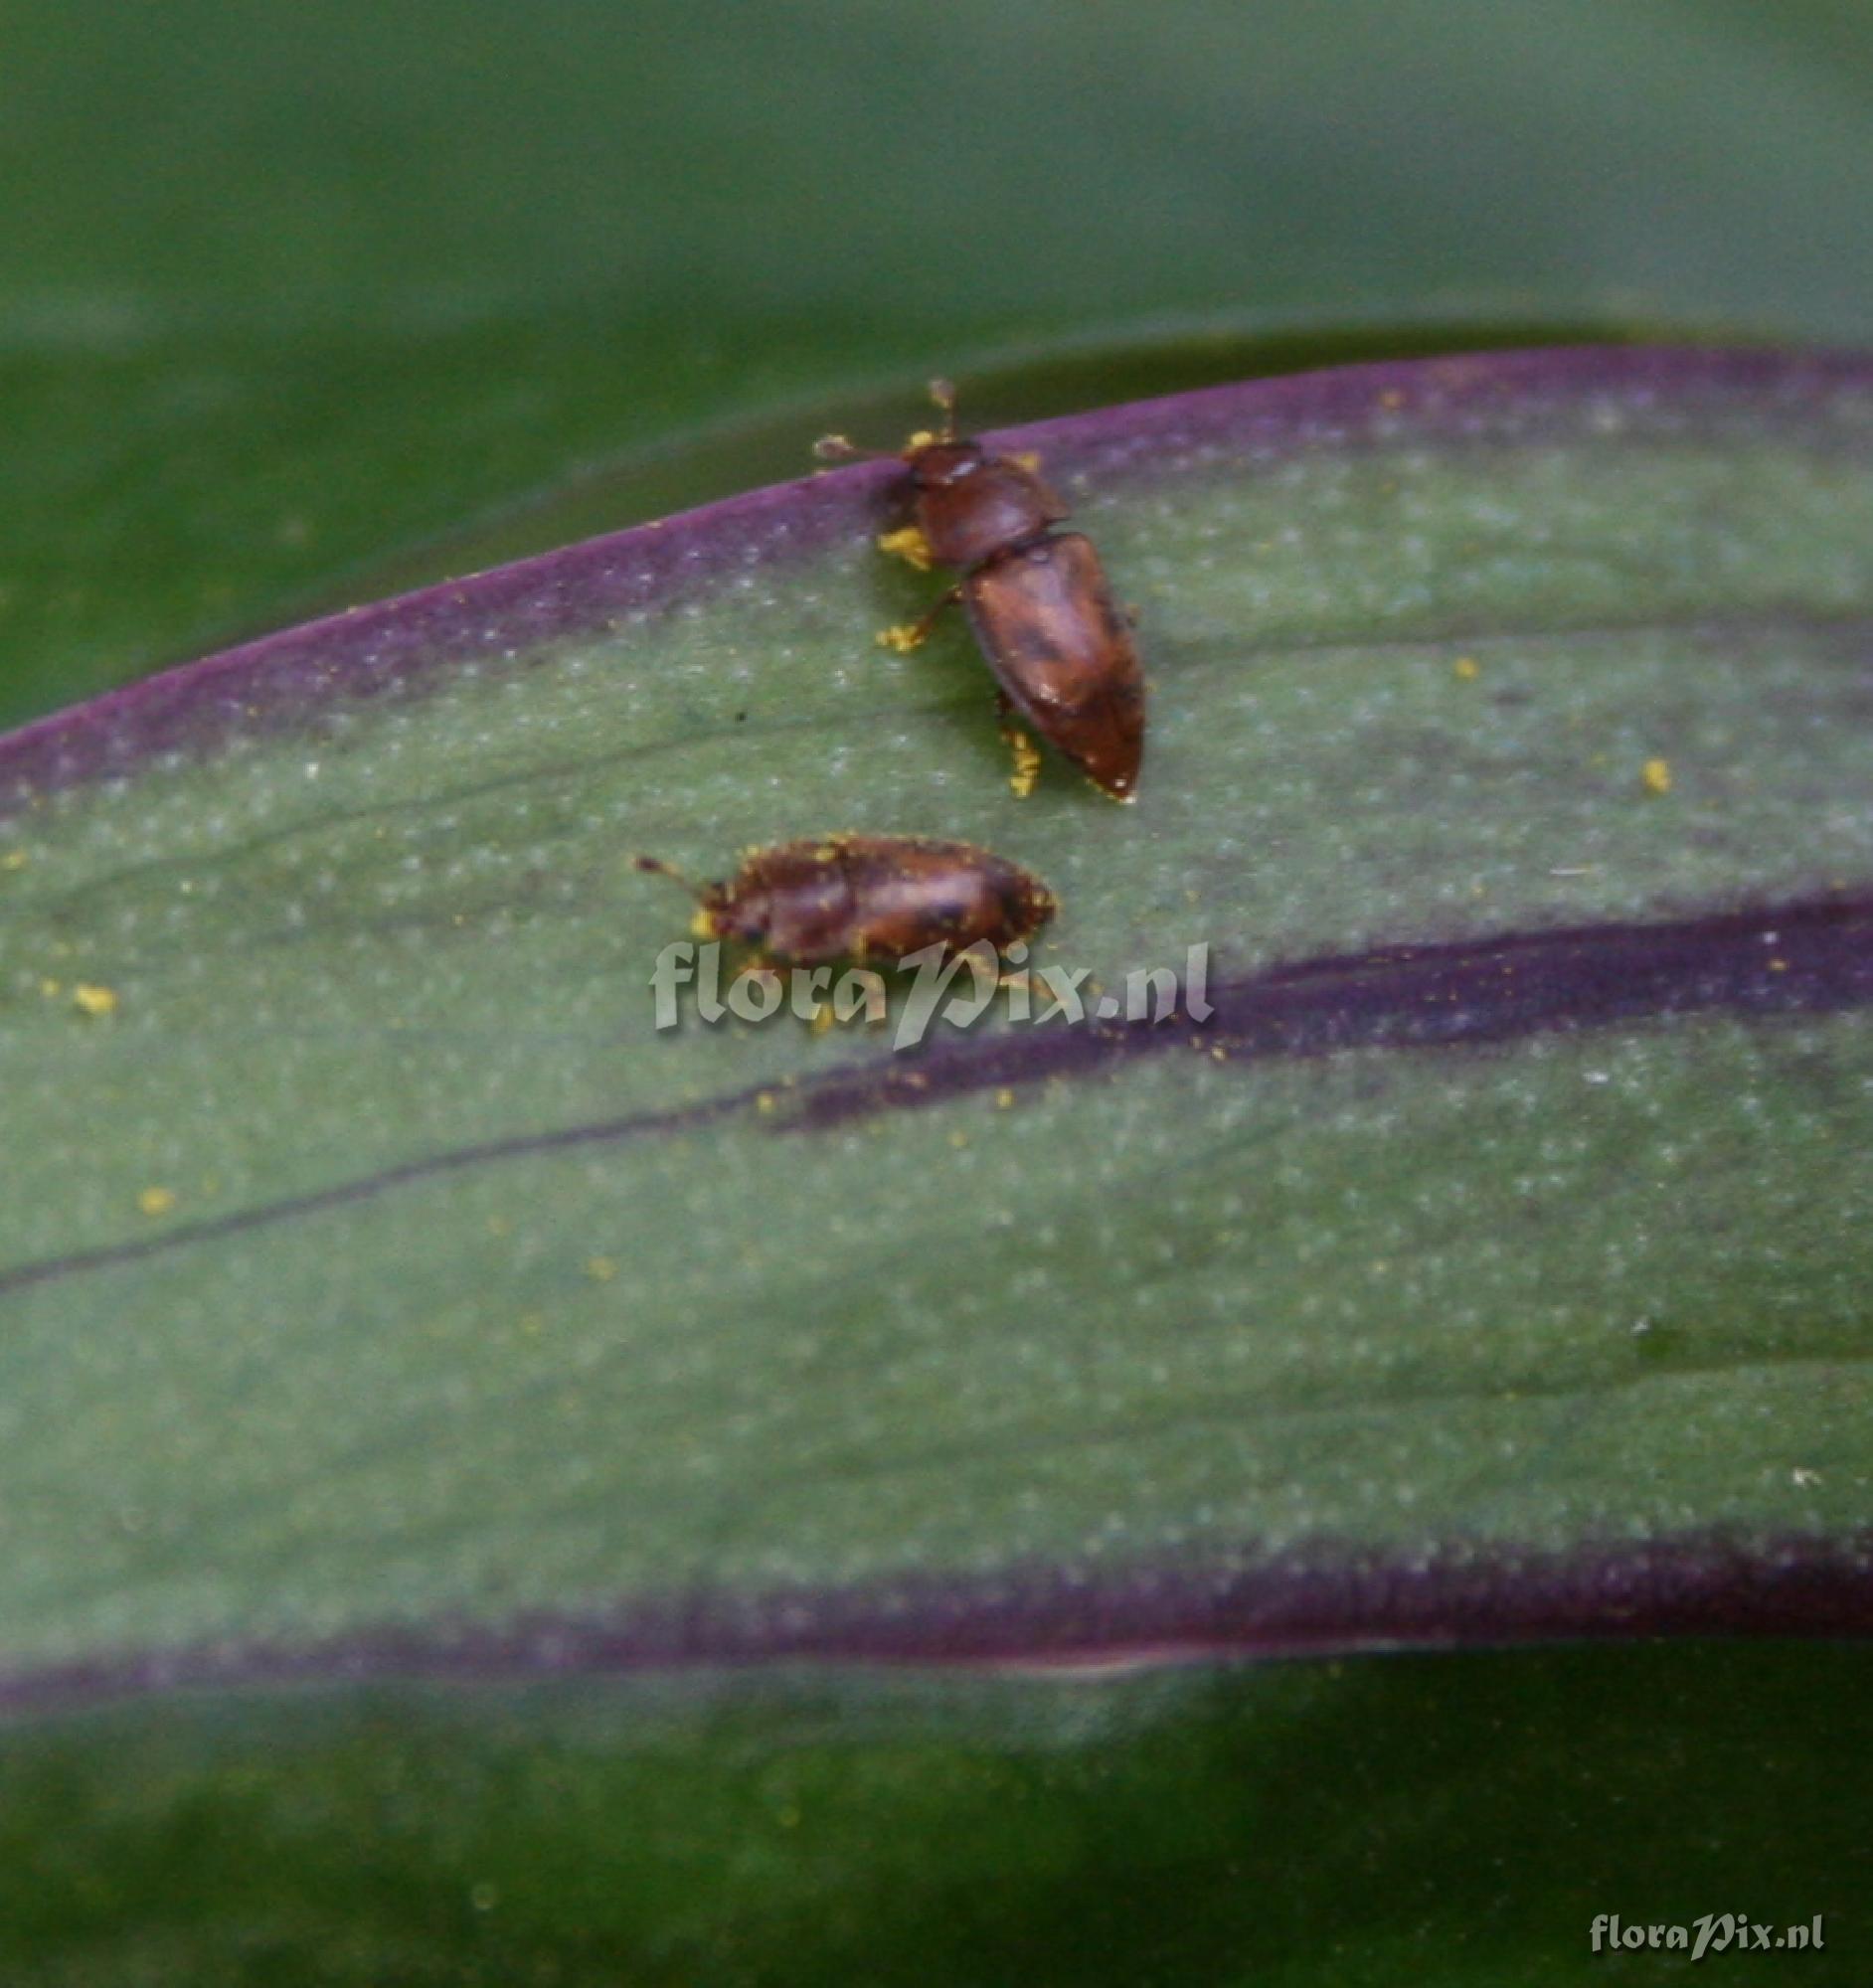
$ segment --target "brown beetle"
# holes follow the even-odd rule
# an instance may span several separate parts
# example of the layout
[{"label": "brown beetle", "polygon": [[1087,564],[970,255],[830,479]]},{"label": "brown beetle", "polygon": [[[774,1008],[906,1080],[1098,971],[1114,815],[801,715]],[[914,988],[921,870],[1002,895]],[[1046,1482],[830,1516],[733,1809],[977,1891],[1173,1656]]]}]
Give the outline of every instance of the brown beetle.
[{"label": "brown beetle", "polygon": [[1058,903],[1047,889],[1017,865],[966,843],[923,837],[839,834],[748,850],[734,878],[697,888],[658,858],[637,857],[636,868],[671,877],[694,895],[699,906],[693,927],[698,938],[748,942],[777,964],[805,966],[872,958],[894,963],[939,941],[959,950],[983,939],[999,950],[1027,938],[1054,915]]},{"label": "brown beetle", "polygon": [[[1144,734],[1144,680],[1127,616],[1115,604],[1095,547],[1084,535],[1053,530],[1070,515],[1066,506],[1023,458],[989,454],[979,442],[955,435],[953,388],[941,380],[931,383],[931,395],[945,416],[941,434],[916,433],[901,456],[910,470],[912,527],[881,538],[880,546],[925,569],[934,564],[962,570],[962,578],[914,625],[884,630],[880,641],[903,652],[922,644],[940,612],[960,600],[1000,687],[1004,729],[1016,752],[1016,793],[1032,790],[1038,758],[1008,715],[1015,712],[1115,800],[1134,799]],[[815,445],[822,460],[861,454],[844,436],[832,435]]]}]

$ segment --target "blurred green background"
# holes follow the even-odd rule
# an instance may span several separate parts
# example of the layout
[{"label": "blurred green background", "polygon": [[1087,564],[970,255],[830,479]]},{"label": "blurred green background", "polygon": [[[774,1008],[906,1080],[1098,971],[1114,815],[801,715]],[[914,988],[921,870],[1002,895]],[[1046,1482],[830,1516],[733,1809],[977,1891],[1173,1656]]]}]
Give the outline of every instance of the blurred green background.
[{"label": "blurred green background", "polygon": [[1849,0],[1356,0],[1334,7],[1233,0],[818,0],[811,7],[599,0],[337,0],[300,10],[270,0],[11,0],[0,27],[0,718],[16,720],[262,626],[803,468],[805,439],[834,417],[901,432],[916,380],[939,366],[971,381],[977,418],[1029,414],[1368,351],[1639,331],[1857,341],[1873,303],[1873,17]]},{"label": "blurred green background", "polygon": [[[1873,17],[1860,0],[819,0],[804,6],[633,0],[9,0],[0,10],[0,725],[312,611],[806,469],[806,441],[830,424],[893,440],[932,370],[962,378],[972,421],[1025,417],[1275,368],[1510,340],[1649,335],[1866,343],[1873,295]],[[625,1690],[491,1708],[489,1696],[164,1700],[12,1731],[0,1941],[14,1981],[613,1980],[624,1949],[647,1980],[865,1979],[994,1978],[1011,1936],[1031,1946],[1015,1978],[1484,1982],[1574,1979],[1595,1910],[1666,1918],[1737,1906],[1789,1918],[1867,1896],[1863,1790],[1827,1788],[1830,1765],[1855,1762],[1855,1649],[1675,1647],[1264,1667],[1041,1686],[949,1677],[872,1707],[877,1681],[773,1682],[692,1720]],[[1801,1980],[1862,1979],[1851,1924]],[[1134,1742],[1125,1700],[1156,1707]],[[95,1360],[100,1414],[117,1370]]]}]

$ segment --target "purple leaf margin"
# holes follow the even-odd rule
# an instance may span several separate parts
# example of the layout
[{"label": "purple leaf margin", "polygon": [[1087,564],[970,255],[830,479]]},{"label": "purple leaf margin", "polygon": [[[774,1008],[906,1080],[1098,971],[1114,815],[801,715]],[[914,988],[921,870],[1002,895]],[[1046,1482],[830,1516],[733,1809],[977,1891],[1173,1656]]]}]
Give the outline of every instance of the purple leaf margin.
[{"label": "purple leaf margin", "polygon": [[1845,1539],[1741,1540],[1715,1532],[1648,1543],[1592,1544],[1550,1553],[1478,1545],[1380,1554],[1324,1541],[1277,1555],[1165,1559],[1094,1574],[1047,1565],[971,1578],[907,1575],[839,1588],[796,1587],[739,1594],[703,1585],[585,1613],[531,1613],[502,1624],[392,1625],[319,1641],[236,1640],[164,1652],[127,1653],[0,1674],[0,1716],[56,1712],[98,1701],[172,1691],[406,1680],[498,1683],[805,1662],[1022,1671],[1115,1670],[1148,1664],[1682,1635],[1741,1634],[1838,1638],[1873,1633],[1873,1531]]},{"label": "purple leaf margin", "polygon": [[[236,738],[315,731],[337,708],[414,695],[466,662],[519,669],[538,644],[601,633],[630,616],[665,611],[735,576],[871,534],[898,467],[883,461],[832,470],[305,624],[152,677],[0,737],[0,818],[72,783],[128,775],[165,754],[207,755]],[[1728,409],[1811,432],[1820,446],[1839,444],[1824,415],[1836,397],[1873,393],[1873,360],[1859,353],[1585,345],[1363,365],[1191,392],[993,433],[1001,446],[1043,449],[1056,475],[1086,470],[1115,483],[1149,480],[1162,462],[1198,450],[1271,457],[1316,447],[1356,448],[1384,439],[1535,440],[1574,419],[1584,402],[1618,403],[1627,423],[1675,431],[1692,412],[1709,420]]]}]

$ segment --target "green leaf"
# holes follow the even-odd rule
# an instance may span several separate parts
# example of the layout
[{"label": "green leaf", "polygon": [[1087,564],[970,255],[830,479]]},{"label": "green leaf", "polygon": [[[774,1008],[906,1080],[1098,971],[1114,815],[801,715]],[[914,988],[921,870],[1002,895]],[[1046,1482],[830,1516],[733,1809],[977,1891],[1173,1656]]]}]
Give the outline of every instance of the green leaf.
[{"label": "green leaf", "polygon": [[[1011,799],[984,669],[963,629],[897,657],[871,638],[935,589],[875,552],[894,469],[846,470],[279,636],[0,741],[0,1048],[16,1176],[0,1205],[0,1697],[26,1713],[128,1692],[119,1712],[15,1732],[26,1830],[74,1789],[91,1867],[147,1897],[179,1815],[262,1817],[318,1863],[345,1837],[329,1816],[396,1799],[368,1762],[374,1718],[396,1723],[423,1816],[495,1802],[527,1743],[424,1696],[307,1709],[259,1696],[231,1757],[153,1687],[423,1674],[504,1679],[807,1656],[1057,1661],[1692,1628],[1865,1629],[1872,929],[1866,654],[1873,568],[1873,372],[1850,358],[1586,350],[1349,370],[1124,409],[1002,437],[1040,450],[1140,615],[1153,701],[1142,798],[1114,809],[1051,762],[1032,800]],[[1211,1027],[984,1028],[914,1055],[798,1022],[656,1031],[646,980],[687,912],[636,851],[719,876],[743,845],[841,828],[963,835],[1028,863],[1064,901],[1038,961],[1122,976],[1215,947]],[[898,1708],[812,1758],[844,1781],[829,1897],[866,1882],[975,1897],[973,1761],[1022,1779],[987,1680],[954,1673],[932,1690],[967,1740],[951,1754]],[[807,1714],[729,1682],[722,1720],[668,1723],[651,1687],[586,1683],[602,1725],[569,1841],[607,1839],[650,1775],[684,1815],[752,1705],[748,1759],[791,1758]],[[1245,1764],[1306,1757],[1307,1705],[1363,1731],[1331,1670],[1198,1686],[1170,1723],[1196,1776],[1224,1776],[1214,1723],[1243,1721]],[[1082,1884],[1126,1686],[1106,1680],[1021,1865],[1015,1927]],[[1406,1952],[1444,1769],[1421,1756],[1397,1811],[1366,1819],[1389,1871],[1368,1955]],[[650,1862],[616,1934],[652,1973],[698,1967],[695,1884]],[[783,1978],[805,1869],[781,1857],[773,1911],[738,1866],[750,1951],[705,1979]],[[1532,1787],[1604,1669],[1499,1674],[1562,1678],[1525,1769]],[[1138,1827],[1175,1830],[1192,1781],[1139,1746]],[[1763,1702],[1743,1659],[1683,1722],[1685,1744]],[[1820,1743],[1802,1724],[1785,1752],[1738,1743],[1712,1781],[1733,1799],[1757,1761],[1803,1773]],[[225,1894],[173,1949],[242,1977]],[[461,1852],[425,1846],[381,1923],[396,1935]],[[41,1922],[48,1952],[110,1921],[67,1887]],[[700,1806],[697,1842],[763,1863],[738,1811]],[[120,1836],[91,1791],[130,1745],[140,1765]],[[1586,1889],[1566,1900],[1570,1967],[1594,1910],[1666,1911]],[[1674,1914],[1731,1908],[1664,1865]],[[1360,1978],[1290,1936],[1292,1978]],[[1540,1980],[1551,1919],[1502,1937]],[[410,1977],[475,1950],[458,1916]],[[1780,1917],[1838,1903],[1778,1880]],[[270,1938],[308,1951],[303,1893]]]},{"label": "green leaf", "polygon": [[1863,1762],[1872,1740],[1860,1649],[1690,1644],[1416,1656],[1044,1680],[949,1676],[727,1677],[457,1691],[403,1689],[107,1708],[7,1736],[0,1840],[0,1951],[10,1984],[696,1984],[1138,1983],[1571,1984],[1598,1968],[1625,1982],[1683,1981],[1687,1950],[1593,1950],[1598,1915],[1639,1930],[1740,1916],[1779,1935],[1820,1917],[1821,1947],[1766,1961],[1713,1924],[1710,1978],[1853,1981],[1865,1975],[1869,1860]]}]

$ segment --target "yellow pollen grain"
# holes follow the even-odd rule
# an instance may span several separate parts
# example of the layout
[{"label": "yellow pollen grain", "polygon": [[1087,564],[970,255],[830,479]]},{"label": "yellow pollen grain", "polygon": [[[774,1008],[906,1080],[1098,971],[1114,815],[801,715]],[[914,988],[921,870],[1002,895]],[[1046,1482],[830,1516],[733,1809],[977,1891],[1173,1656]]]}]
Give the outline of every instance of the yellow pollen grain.
[{"label": "yellow pollen grain", "polygon": [[56,999],[63,991],[63,983],[54,978],[46,977],[41,979],[39,985],[42,996],[49,999]]},{"label": "yellow pollen grain", "polygon": [[1451,667],[1454,675],[1462,681],[1474,681],[1480,675],[1479,664],[1473,656],[1463,655],[1454,659]]},{"label": "yellow pollen grain", "polygon": [[603,1255],[596,1255],[588,1259],[585,1266],[587,1275],[596,1282],[608,1282],[618,1274],[618,1265],[614,1259]]},{"label": "yellow pollen grain", "polygon": [[1015,1094],[1012,1088],[1005,1086],[997,1089],[995,1096],[995,1102],[998,1108],[1005,1109],[1012,1107],[1015,1101]]},{"label": "yellow pollen grain", "polygon": [[967,1134],[958,1128],[951,1131],[948,1137],[948,1142],[955,1150],[963,1150],[968,1146],[969,1142]]},{"label": "yellow pollen grain", "polygon": [[880,536],[876,542],[878,550],[890,556],[901,559],[918,571],[929,572],[935,563],[928,539],[919,527],[912,525]]},{"label": "yellow pollen grain", "polygon": [[1010,789],[1016,798],[1028,798],[1038,783],[1042,762],[1040,751],[1024,732],[1011,731],[1007,738],[1015,760],[1009,778]]},{"label": "yellow pollen grain", "polygon": [[911,433],[906,442],[907,451],[933,446],[938,438],[935,432],[927,429],[919,429]]},{"label": "yellow pollen grain", "polygon": [[775,1099],[771,1092],[764,1091],[758,1093],[755,1101],[758,1111],[765,1114],[771,1114],[776,1107]]},{"label": "yellow pollen grain", "polygon": [[1672,790],[1672,773],[1668,760],[1661,756],[1654,756],[1645,761],[1641,771],[1642,782],[1647,791],[1655,795],[1664,795]]},{"label": "yellow pollen grain", "polygon": [[1008,458],[1030,474],[1037,474],[1040,470],[1042,459],[1039,453],[1034,451],[1020,451]]},{"label": "yellow pollen grain", "polygon": [[895,624],[879,631],[874,639],[879,646],[898,654],[909,654],[920,646],[923,638],[915,624]]},{"label": "yellow pollen grain", "polygon": [[98,984],[79,983],[73,989],[73,1003],[85,1014],[94,1017],[105,1017],[113,1014],[118,1006],[118,997],[114,990]]},{"label": "yellow pollen grain", "polygon": [[177,1205],[178,1198],[174,1190],[161,1186],[149,1186],[140,1190],[137,1196],[137,1205],[141,1213],[148,1217],[159,1217],[172,1211]]}]

